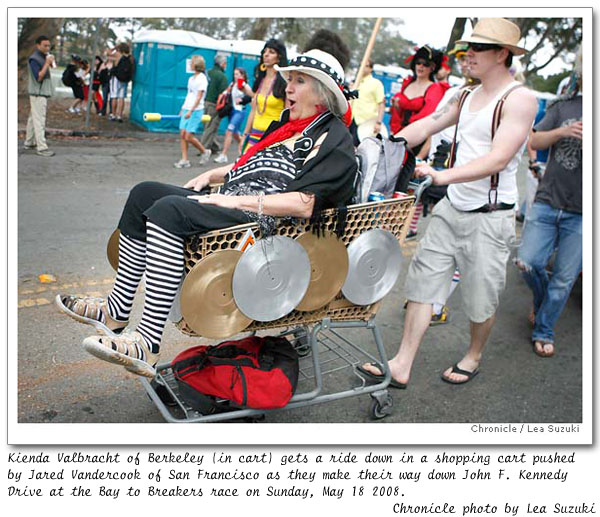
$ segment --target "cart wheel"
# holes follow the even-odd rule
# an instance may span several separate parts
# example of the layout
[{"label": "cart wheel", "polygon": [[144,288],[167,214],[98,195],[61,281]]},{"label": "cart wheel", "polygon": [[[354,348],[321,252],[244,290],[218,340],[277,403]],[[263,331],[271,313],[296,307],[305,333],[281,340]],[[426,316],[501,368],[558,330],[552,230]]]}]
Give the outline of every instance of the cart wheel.
[{"label": "cart wheel", "polygon": [[377,420],[382,419],[392,413],[393,403],[393,399],[390,394],[387,394],[383,401],[374,398],[371,403],[370,412],[371,418]]}]

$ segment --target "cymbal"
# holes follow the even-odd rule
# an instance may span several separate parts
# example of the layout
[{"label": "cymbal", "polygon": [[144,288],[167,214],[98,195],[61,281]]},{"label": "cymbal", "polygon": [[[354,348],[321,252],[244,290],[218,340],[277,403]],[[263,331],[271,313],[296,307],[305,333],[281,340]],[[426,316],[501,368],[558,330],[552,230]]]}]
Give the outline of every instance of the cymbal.
[{"label": "cymbal", "polygon": [[120,230],[117,228],[112,234],[109,239],[107,246],[107,257],[111,266],[116,272],[118,268],[119,250],[119,246]]},{"label": "cymbal", "polygon": [[280,318],[290,313],[304,297],[310,282],[310,261],[307,253],[299,243],[288,237],[274,236],[258,240],[255,245],[245,252],[236,267],[233,277],[233,290],[235,301],[242,312],[248,317],[258,321],[272,321]]},{"label": "cymbal", "polygon": [[348,275],[342,289],[343,295],[355,305],[368,305],[380,300],[392,289],[400,273],[402,265],[402,253],[399,243],[390,231],[379,229],[372,229],[362,234],[348,245],[349,265]]},{"label": "cymbal", "polygon": [[238,308],[233,298],[232,285],[232,279],[235,267],[243,253],[236,250],[219,250],[202,258],[187,275],[182,286],[180,300],[181,312],[186,322],[192,330],[202,337],[213,338],[220,338],[229,337],[240,332],[250,325],[252,319],[244,315]]},{"label": "cymbal", "polygon": [[326,232],[323,236],[319,237],[311,232],[306,232],[297,237],[296,241],[301,244],[309,256],[311,268],[311,276],[308,291],[295,309],[301,311],[311,311],[322,307],[332,300],[340,290],[346,278],[348,270],[348,253],[345,245],[333,232]]}]

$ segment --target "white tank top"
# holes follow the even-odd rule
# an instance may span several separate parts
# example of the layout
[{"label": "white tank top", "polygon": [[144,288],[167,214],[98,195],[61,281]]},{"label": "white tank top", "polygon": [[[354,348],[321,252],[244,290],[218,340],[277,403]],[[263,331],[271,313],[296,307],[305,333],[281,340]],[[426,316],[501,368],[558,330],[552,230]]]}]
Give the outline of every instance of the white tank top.
[{"label": "white tank top", "polygon": [[[500,91],[493,100],[477,112],[471,112],[470,105],[475,93],[481,86],[477,87],[467,98],[461,111],[458,127],[457,141],[460,142],[457,149],[456,167],[463,165],[490,152],[491,148],[491,129],[494,109],[503,94],[518,83],[513,81]],[[488,203],[488,196],[491,184],[490,176],[470,182],[449,184],[447,194],[453,206],[458,210],[467,211],[476,209]],[[505,168],[499,174],[498,193],[497,202],[511,204],[518,202],[518,195],[516,173],[526,142],[524,141],[521,147]]]}]

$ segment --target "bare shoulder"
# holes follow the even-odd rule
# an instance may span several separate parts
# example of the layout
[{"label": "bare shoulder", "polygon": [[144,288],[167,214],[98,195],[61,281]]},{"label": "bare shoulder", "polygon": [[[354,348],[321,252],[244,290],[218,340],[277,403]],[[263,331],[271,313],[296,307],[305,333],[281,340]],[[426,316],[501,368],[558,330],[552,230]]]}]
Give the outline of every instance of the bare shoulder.
[{"label": "bare shoulder", "polygon": [[508,97],[506,101],[507,107],[513,107],[517,109],[521,108],[522,109],[537,109],[537,100],[534,94],[529,88],[525,87],[521,87],[515,89]]}]

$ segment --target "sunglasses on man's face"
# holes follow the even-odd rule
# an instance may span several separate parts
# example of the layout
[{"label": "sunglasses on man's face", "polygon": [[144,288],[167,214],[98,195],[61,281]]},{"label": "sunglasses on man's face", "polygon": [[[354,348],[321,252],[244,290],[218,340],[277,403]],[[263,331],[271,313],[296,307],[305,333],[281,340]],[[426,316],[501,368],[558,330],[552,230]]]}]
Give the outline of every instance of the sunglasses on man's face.
[{"label": "sunglasses on man's face", "polygon": [[498,45],[493,44],[475,43],[469,43],[468,48],[469,49],[470,49],[474,52],[482,52],[492,50],[500,50],[502,47]]},{"label": "sunglasses on man's face", "polygon": [[417,59],[419,60],[415,61],[415,65],[419,65],[428,67],[431,65],[430,62],[427,61],[423,59]]}]

